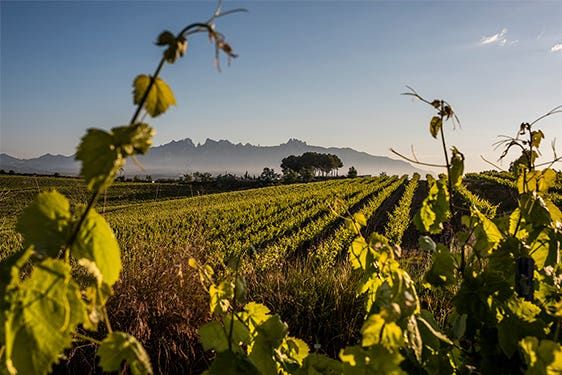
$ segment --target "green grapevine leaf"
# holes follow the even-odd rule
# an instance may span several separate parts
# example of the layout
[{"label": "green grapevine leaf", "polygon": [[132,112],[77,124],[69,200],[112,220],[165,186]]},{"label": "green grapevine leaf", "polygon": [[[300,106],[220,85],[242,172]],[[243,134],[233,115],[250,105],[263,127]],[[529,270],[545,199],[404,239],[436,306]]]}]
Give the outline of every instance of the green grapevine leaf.
[{"label": "green grapevine leaf", "polygon": [[475,232],[476,242],[473,246],[473,249],[481,254],[488,254],[497,248],[503,237],[503,235],[493,221],[489,219],[476,208],[472,206],[471,210],[472,216],[476,221],[476,225]]},{"label": "green grapevine leaf", "polygon": [[530,254],[538,268],[541,269],[546,266],[551,265],[556,265],[559,261],[560,246],[550,228],[547,228],[540,232],[530,246]]},{"label": "green grapevine leaf", "polygon": [[69,226],[69,222],[71,217],[69,201],[63,195],[58,192],[53,190],[48,192],[42,192],[37,194],[30,206],[25,209],[19,217],[16,226],[16,230],[23,235],[23,247],[33,246],[35,250],[51,257],[57,257],[58,253],[68,238]]},{"label": "green grapevine leaf", "polygon": [[452,330],[452,334],[455,339],[461,339],[464,335],[466,331],[467,319],[468,318],[467,314],[464,314],[460,315],[456,315],[453,321]]},{"label": "green grapevine leaf", "polygon": [[297,338],[291,337],[286,337],[281,346],[275,353],[277,361],[278,361],[281,368],[290,373],[292,373],[299,369],[309,352],[309,348],[307,344],[303,341]]},{"label": "green grapevine leaf", "polygon": [[404,337],[401,329],[395,322],[387,322],[381,314],[372,314],[365,321],[361,330],[362,338],[361,346],[365,347],[369,347],[377,344],[381,344],[390,350],[397,349],[404,345]]},{"label": "green grapevine leaf", "polygon": [[240,353],[235,353],[228,351],[223,351],[225,352],[218,353],[209,369],[202,374],[211,375],[259,375],[261,374],[252,362]]},{"label": "green grapevine leaf", "polygon": [[360,237],[355,238],[350,246],[349,251],[349,259],[353,268],[356,269],[366,269],[372,258],[369,246],[363,237],[359,236]]},{"label": "green grapevine leaf", "polygon": [[[152,117],[156,117],[164,112],[172,105],[176,104],[175,98],[171,89],[162,79],[156,78],[144,104],[144,108]],[[133,85],[134,104],[139,105],[145,93],[149,86],[152,77],[145,75],[138,75],[135,79]]]},{"label": "green grapevine leaf", "polygon": [[114,145],[120,148],[123,155],[125,156],[129,156],[137,154],[144,154],[148,151],[152,144],[152,138],[155,134],[155,130],[146,123],[137,123],[132,125],[116,127],[112,128],[112,131],[114,139]]},{"label": "green grapevine leaf", "polygon": [[226,336],[225,329],[218,321],[212,321],[199,328],[199,335],[201,343],[205,351],[214,350],[219,353],[228,350],[228,340]]},{"label": "green grapevine leaf", "polygon": [[244,319],[252,330],[267,320],[271,316],[270,311],[265,305],[253,302],[250,302],[244,306],[243,320]]},{"label": "green grapevine leaf", "polygon": [[520,319],[525,322],[531,323],[535,321],[537,316],[541,312],[541,308],[529,301],[524,300],[523,298],[519,298],[513,297],[508,303],[508,308]]},{"label": "green grapevine leaf", "polygon": [[119,371],[123,361],[126,361],[133,375],[137,375],[152,374],[153,372],[149,357],[142,345],[138,342],[136,338],[128,334],[121,332],[111,332],[102,342],[97,353],[100,359],[99,364],[104,371],[109,372],[115,372]]},{"label": "green grapevine leaf", "polygon": [[431,134],[433,138],[437,138],[437,136],[439,133],[442,127],[442,121],[440,117],[438,116],[434,116],[431,120],[429,129]]},{"label": "green grapevine leaf", "polygon": [[307,344],[302,340],[298,338],[292,337],[287,337],[284,344],[287,347],[288,357],[295,360],[300,366],[308,355],[309,353],[309,348]]},{"label": "green grapevine leaf", "polygon": [[562,212],[551,200],[547,199],[543,199],[544,204],[548,211],[553,225],[555,227],[561,227],[562,225]]},{"label": "green grapevine leaf", "polygon": [[526,228],[527,226],[524,219],[521,216],[521,209],[517,208],[510,214],[509,221],[509,226],[508,230],[510,234],[514,235],[515,238],[520,239],[526,239],[529,233]]},{"label": "green grapevine leaf", "polygon": [[90,210],[81,227],[76,240],[71,249],[73,256],[80,260],[83,258],[95,263],[95,267],[99,270],[99,273],[94,273],[97,277],[99,285],[103,282],[111,286],[119,279],[121,268],[121,262],[119,245],[111,228],[104,218],[93,209]]},{"label": "green grapevine leaf", "polygon": [[538,355],[539,361],[543,364],[546,374],[558,374],[562,373],[562,346],[558,343],[548,340],[541,340],[538,349]]},{"label": "green grapevine leaf", "polygon": [[506,355],[510,357],[517,351],[518,343],[524,336],[533,336],[538,337],[542,335],[544,331],[543,325],[539,320],[532,323],[525,322],[513,316],[511,316],[501,320],[497,325],[498,339],[499,346]]},{"label": "green grapevine leaf", "polygon": [[119,169],[124,166],[125,160],[119,151],[115,146],[113,136],[109,133],[100,129],[88,129],[86,134],[82,139],[78,147],[75,158],[82,161],[81,174],[85,179],[89,189],[93,191],[105,189],[109,186],[115,177]]},{"label": "green grapevine leaf", "polygon": [[[88,318],[83,324],[84,328],[91,331],[97,331],[98,324],[104,319],[104,313],[103,309],[108,299],[112,294],[113,292],[111,288],[108,284],[104,283],[101,285],[87,286],[84,291],[84,296]],[[87,261],[91,263],[99,273],[99,271],[94,263],[89,261],[85,258],[82,258],[79,263],[83,265],[83,261]]]},{"label": "green grapevine leaf", "polygon": [[173,64],[176,60],[184,55],[187,49],[188,44],[186,38],[182,36],[176,38],[172,32],[166,30],[160,34],[157,40],[156,44],[159,46],[165,46],[169,47],[164,51],[164,57],[168,63]]},{"label": "green grapevine leaf", "polygon": [[71,278],[71,266],[60,260],[46,259],[35,267],[28,278],[20,284],[19,288],[10,296],[11,304],[10,310],[6,312],[5,332],[6,344],[6,366],[11,374],[46,374],[50,372],[52,364],[56,363],[63,351],[71,347],[72,343],[72,334],[78,325],[83,322],[86,317],[84,306],[81,299],[79,287]]},{"label": "green grapevine leaf", "polygon": [[541,141],[545,137],[543,132],[540,130],[536,130],[538,131],[532,131],[531,134],[531,143],[532,147],[537,148],[539,148]]},{"label": "green grapevine leaf", "polygon": [[339,354],[339,359],[343,362],[344,370],[344,374],[362,374],[367,372],[365,368],[368,363],[370,359],[366,351],[358,346],[351,346],[341,350]]},{"label": "green grapevine leaf", "polygon": [[391,352],[382,346],[377,345],[367,350],[365,350],[357,346],[348,347],[340,351],[339,357],[343,363],[343,374],[348,375],[386,374],[393,375],[398,375],[407,374],[399,367],[404,358],[397,352]]},{"label": "green grapevine leaf", "polygon": [[426,279],[431,285],[438,286],[452,285],[456,280],[455,276],[456,262],[454,255],[447,249],[440,246],[437,252],[434,253],[432,257],[432,263],[431,267],[427,272],[425,276]]},{"label": "green grapevine leaf", "polygon": [[211,313],[223,313],[227,312],[230,306],[230,301],[234,296],[234,283],[232,282],[223,281],[217,285],[213,284],[209,287],[210,303],[210,307]]},{"label": "green grapevine leaf", "polygon": [[461,184],[464,171],[464,163],[465,157],[456,147],[452,147],[452,153],[450,171],[450,175],[453,186],[458,186]]},{"label": "green grapevine leaf", "polygon": [[105,189],[111,184],[120,168],[124,167],[125,161],[125,157],[135,154],[144,154],[148,149],[152,143],[152,138],[154,131],[151,127],[143,123],[139,123],[129,126],[115,127],[109,132],[99,129],[88,129],[87,133],[82,139],[76,154],[76,159],[82,161],[81,174],[85,179],[89,189],[93,191]]},{"label": "green grapevine leaf", "polygon": [[354,221],[361,227],[365,227],[367,224],[367,220],[364,214],[360,213],[355,213],[353,216]]},{"label": "green grapevine leaf", "polygon": [[343,370],[341,362],[337,361],[322,354],[312,353],[305,358],[302,365],[300,369],[295,372],[296,375],[341,375]]},{"label": "green grapevine leaf", "polygon": [[277,373],[277,365],[274,356],[274,350],[278,348],[287,334],[288,328],[286,324],[282,322],[278,315],[272,316],[259,326],[257,328],[257,333],[248,358],[254,363],[261,373],[266,374],[272,374]]},{"label": "green grapevine leaf", "polygon": [[241,344],[249,345],[251,341],[251,334],[249,328],[237,318],[240,316],[236,314],[238,317],[235,316],[233,321],[231,314],[224,316],[223,320],[224,324],[222,325],[226,328],[226,332],[229,333],[231,322],[233,327],[232,334],[232,338],[233,350],[237,351]]},{"label": "green grapevine leaf", "polygon": [[164,46],[172,44],[175,42],[175,36],[171,31],[167,30],[165,30],[159,35],[155,44],[159,46]]},{"label": "green grapevine leaf", "polygon": [[556,172],[552,169],[549,168],[542,171],[526,171],[526,173],[521,173],[518,178],[517,183],[517,187],[520,194],[536,191],[542,193],[548,192],[548,190],[556,185]]},{"label": "green grapevine leaf", "polygon": [[416,214],[413,219],[414,223],[420,232],[428,232],[432,234],[439,234],[443,228],[443,223],[449,218],[449,194],[446,185],[446,181],[442,178],[439,180],[435,180],[431,175],[427,175],[427,181],[429,185],[429,191],[428,195],[424,200],[421,208]]}]

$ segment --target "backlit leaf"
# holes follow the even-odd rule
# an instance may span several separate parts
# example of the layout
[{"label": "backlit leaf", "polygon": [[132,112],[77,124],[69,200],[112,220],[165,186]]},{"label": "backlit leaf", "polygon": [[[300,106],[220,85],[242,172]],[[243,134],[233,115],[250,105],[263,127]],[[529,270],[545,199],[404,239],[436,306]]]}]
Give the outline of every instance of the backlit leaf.
[{"label": "backlit leaf", "polygon": [[434,116],[431,120],[429,130],[430,128],[430,132],[433,138],[436,138],[440,131],[442,126],[442,121],[440,117],[438,116]]},{"label": "backlit leaf", "polygon": [[111,228],[105,219],[92,208],[88,214],[81,227],[76,240],[71,249],[72,255],[78,259],[84,258],[95,263],[95,265],[100,272],[98,276],[98,284],[104,282],[111,286],[119,279],[121,268],[121,262],[119,245]]},{"label": "backlit leaf", "polygon": [[477,251],[482,254],[487,254],[496,249],[503,238],[503,235],[493,221],[489,219],[474,207],[472,207],[471,210],[472,216],[476,221],[475,233],[476,241],[473,247],[475,251]]},{"label": "backlit leaf", "polygon": [[100,359],[99,364],[102,369],[106,372],[115,372],[119,371],[123,362],[126,362],[130,370],[133,375],[139,375],[152,374],[153,372],[149,357],[142,345],[138,342],[136,338],[128,334],[121,332],[113,332],[108,334],[106,338],[102,341],[97,353]]},{"label": "backlit leaf", "polygon": [[225,329],[218,321],[212,321],[204,325],[199,328],[199,334],[200,340],[204,350],[214,350],[217,352],[222,352],[228,350],[228,341],[227,337],[225,333]]},{"label": "backlit leaf", "polygon": [[78,325],[83,322],[86,316],[78,285],[71,279],[71,266],[61,260],[47,259],[35,267],[28,278],[23,281],[14,293],[10,309],[6,312],[5,333],[6,352],[5,356],[7,369],[14,374],[46,374],[50,372],[52,365],[58,361],[64,350],[72,347],[72,334]]},{"label": "backlit leaf", "polygon": [[56,257],[68,238],[69,230],[69,223],[71,216],[70,209],[70,205],[66,197],[56,191],[51,191],[47,192],[42,192],[36,195],[31,205],[26,208],[19,217],[16,226],[16,230],[23,235],[23,247],[33,246],[35,250],[51,257]]},{"label": "backlit leaf", "polygon": [[531,143],[532,147],[537,148],[539,148],[540,144],[542,139],[544,139],[544,133],[540,130],[536,130],[538,131],[532,131],[531,134]]},{"label": "backlit leaf", "polygon": [[341,375],[343,370],[341,362],[337,361],[322,354],[312,353],[305,358],[302,365],[300,369],[295,372],[296,375]]},{"label": "backlit leaf", "polygon": [[367,347],[380,344],[391,350],[396,349],[404,345],[404,339],[401,328],[395,322],[388,322],[379,314],[372,314],[365,321],[361,330],[362,338],[362,346]]},{"label": "backlit leaf", "polygon": [[464,171],[464,163],[465,157],[456,147],[452,147],[452,156],[450,162],[451,162],[450,169],[450,176],[453,186],[457,186],[461,184]]},{"label": "backlit leaf", "polygon": [[88,188],[93,191],[100,190],[107,188],[114,179],[119,169],[124,166],[125,160],[120,151],[115,145],[113,135],[101,129],[88,129],[86,134],[82,139],[79,145],[75,156],[77,160],[82,161],[81,174],[86,181]]},{"label": "backlit leaf", "polygon": [[431,175],[427,175],[427,180],[429,187],[429,192],[427,196],[424,200],[420,209],[414,217],[413,221],[420,232],[428,232],[432,234],[437,234],[441,232],[443,228],[443,223],[449,218],[449,195],[446,184],[446,181],[443,177],[436,181]]},{"label": "backlit leaf", "polygon": [[431,268],[427,272],[425,276],[426,279],[431,285],[438,286],[452,285],[455,281],[455,276],[456,262],[455,258],[448,249],[441,248],[433,254]]},{"label": "backlit leaf", "polygon": [[128,156],[141,154],[145,154],[152,144],[152,138],[155,134],[154,129],[145,123],[137,123],[132,125],[116,127],[112,128],[112,132],[114,137],[114,142],[115,146],[121,149],[123,156]]},{"label": "backlit leaf", "polygon": [[[176,104],[175,98],[171,89],[162,79],[156,78],[152,87],[144,103],[144,107],[150,116],[155,117],[163,113],[172,105]],[[134,89],[133,91],[134,101],[136,105],[140,104],[151,82],[151,77],[147,75],[140,75],[135,78],[133,85]]]},{"label": "backlit leaf", "polygon": [[126,157],[135,154],[144,154],[148,149],[152,143],[152,138],[154,131],[151,127],[143,123],[137,123],[130,126],[115,127],[108,132],[100,129],[88,129],[87,133],[82,139],[78,147],[75,158],[82,161],[81,174],[85,179],[89,189],[93,191],[105,189],[111,184],[120,168],[124,166]]},{"label": "backlit leaf", "polygon": [[540,171],[537,170],[533,171],[527,171],[519,175],[517,182],[517,187],[520,194],[536,191],[539,192],[544,193],[548,192],[548,190],[556,185],[556,172],[551,168]]},{"label": "backlit leaf", "polygon": [[281,321],[278,315],[272,316],[259,326],[257,328],[257,334],[254,340],[251,351],[248,358],[254,363],[261,373],[266,374],[272,374],[277,373],[277,365],[275,359],[275,354],[274,350],[280,346],[288,331],[287,325]]},{"label": "backlit leaf", "polygon": [[253,328],[261,324],[270,317],[270,311],[265,305],[254,302],[250,302],[244,306],[244,319],[247,320],[249,325]]},{"label": "backlit leaf", "polygon": [[559,343],[549,340],[543,340],[539,341],[536,337],[526,337],[519,342],[519,345],[522,350],[528,366],[525,374],[539,375],[540,374],[552,375],[562,373],[562,347]]}]

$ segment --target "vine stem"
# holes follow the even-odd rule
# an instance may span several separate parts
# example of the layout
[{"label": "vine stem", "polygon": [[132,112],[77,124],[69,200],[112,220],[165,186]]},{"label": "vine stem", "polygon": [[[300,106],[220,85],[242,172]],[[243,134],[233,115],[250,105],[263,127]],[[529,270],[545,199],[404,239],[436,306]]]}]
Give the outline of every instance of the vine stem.
[{"label": "vine stem", "polygon": [[[100,187],[94,191],[71,236],[65,247],[64,251],[68,252],[76,240],[83,224],[89,212],[94,206],[101,192]],[[148,96],[165,63],[165,58],[163,55],[150,80],[149,84],[142,97],[130,121],[129,125],[134,125],[136,122],[148,98]],[[194,23],[185,27],[179,34],[180,37],[186,35],[195,28],[202,29],[212,32],[213,30],[211,26],[207,23]],[[212,17],[209,23],[220,15],[220,14]]]},{"label": "vine stem", "polygon": [[[451,171],[450,164],[444,132],[444,106],[445,102],[441,99],[440,106],[440,111],[439,115],[440,117],[441,125],[440,129],[441,141],[443,149],[447,172],[447,178],[449,194],[449,209],[451,213],[451,221],[453,221],[455,216],[455,212],[453,204],[453,195],[454,197],[453,186],[451,176]],[[462,274],[465,267],[465,251],[463,247],[461,250],[461,261],[460,270]],[[451,240],[450,247],[455,242]],[[451,228],[448,229],[452,232]]]},{"label": "vine stem", "polygon": [[101,341],[95,339],[85,335],[78,333],[79,332],[74,332],[74,335],[78,338],[84,341],[87,341],[93,343],[97,345],[101,345]]},{"label": "vine stem", "polygon": [[415,164],[427,166],[431,167],[446,168],[448,167],[445,165],[428,163],[424,162],[421,162],[418,160],[413,159],[409,158],[393,149],[394,148],[390,148],[390,151],[400,157],[406,160]]}]

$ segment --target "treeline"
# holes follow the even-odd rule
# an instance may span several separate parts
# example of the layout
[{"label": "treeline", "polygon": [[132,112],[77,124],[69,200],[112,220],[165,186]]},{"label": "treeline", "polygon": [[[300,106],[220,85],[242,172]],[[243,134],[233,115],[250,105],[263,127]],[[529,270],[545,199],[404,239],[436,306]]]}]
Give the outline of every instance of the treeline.
[{"label": "treeline", "polygon": [[282,160],[281,167],[283,174],[287,176],[291,175],[295,175],[305,180],[309,180],[316,176],[320,176],[324,177],[329,176],[337,176],[339,168],[343,168],[343,163],[337,155],[312,152],[307,152],[299,156],[291,155]]}]

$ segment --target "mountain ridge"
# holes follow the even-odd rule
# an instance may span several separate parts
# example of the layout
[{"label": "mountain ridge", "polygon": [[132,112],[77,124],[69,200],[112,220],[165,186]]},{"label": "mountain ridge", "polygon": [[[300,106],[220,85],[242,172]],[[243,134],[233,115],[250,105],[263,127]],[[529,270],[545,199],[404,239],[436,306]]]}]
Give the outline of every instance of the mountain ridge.
[{"label": "mountain ridge", "polygon": [[[143,171],[134,163],[127,163],[123,173],[128,176],[149,174],[156,177],[173,177],[197,171],[218,174],[224,173],[243,174],[247,172],[251,174],[259,174],[265,166],[280,171],[281,160],[290,155],[299,155],[305,152],[331,153],[339,156],[344,165],[344,172],[353,165],[360,174],[379,174],[383,172],[390,174],[398,174],[425,173],[406,162],[357,150],[350,147],[330,147],[316,146],[292,137],[285,143],[269,146],[253,145],[249,143],[234,143],[225,139],[215,140],[208,137],[204,143],[195,143],[189,138],[179,140],[152,147],[147,155],[137,157],[144,169]],[[0,157],[0,169],[11,170],[21,173],[56,173],[74,175],[79,174],[79,163],[74,160],[74,155],[68,156],[48,153],[35,158],[21,159],[2,153]]]}]

